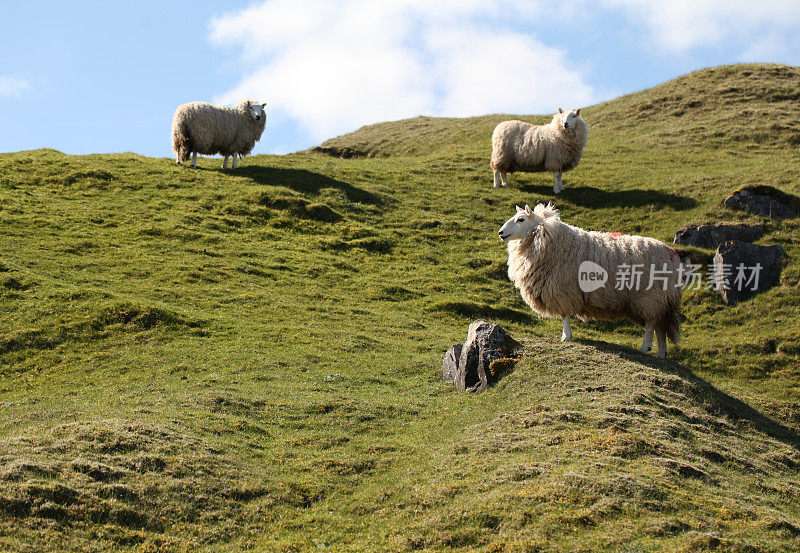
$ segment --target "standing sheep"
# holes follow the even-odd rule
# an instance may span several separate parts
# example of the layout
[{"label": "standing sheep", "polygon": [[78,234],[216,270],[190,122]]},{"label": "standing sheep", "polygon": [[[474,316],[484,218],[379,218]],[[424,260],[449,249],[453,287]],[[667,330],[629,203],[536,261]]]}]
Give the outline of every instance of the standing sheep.
[{"label": "standing sheep", "polygon": [[495,127],[492,137],[492,154],[490,163],[494,174],[494,188],[499,187],[498,175],[504,186],[508,186],[507,173],[516,171],[527,172],[552,172],[554,176],[554,193],[557,194],[565,189],[562,183],[562,172],[573,169],[579,162],[589,134],[588,127],[580,115],[580,109],[564,113],[560,107],[550,123],[545,125],[536,125],[516,120],[502,122]]},{"label": "standing sheep", "polygon": [[[674,344],[679,341],[681,295],[679,258],[675,251],[657,239],[613,233],[590,232],[562,223],[555,207],[539,205],[534,209],[517,207],[517,213],[500,228],[499,237],[508,244],[508,276],[520,290],[524,301],[540,316],[561,318],[563,322],[562,342],[572,338],[569,320],[572,314],[583,320],[613,320],[628,318],[645,328],[642,353],[650,351],[654,329],[657,337],[659,359],[666,356],[668,337]],[[616,275],[617,283],[607,282],[609,275]]]},{"label": "standing sheep", "polygon": [[176,109],[172,122],[172,148],[179,164],[188,160],[192,154],[192,167],[196,168],[197,154],[212,155],[219,153],[224,156],[223,169],[227,169],[227,158],[233,155],[233,168],[237,169],[237,155],[243,156],[249,154],[263,133],[266,124],[265,105],[252,100],[244,100],[232,108],[219,106],[204,102],[192,102],[181,105]]}]

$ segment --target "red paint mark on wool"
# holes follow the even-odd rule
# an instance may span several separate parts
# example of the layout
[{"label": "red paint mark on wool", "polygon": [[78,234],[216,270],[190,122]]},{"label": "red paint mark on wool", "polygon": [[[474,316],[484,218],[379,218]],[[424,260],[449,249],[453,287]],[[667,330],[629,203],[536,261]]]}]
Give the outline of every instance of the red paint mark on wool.
[{"label": "red paint mark on wool", "polygon": [[622,236],[621,233],[617,232],[610,232],[609,234],[612,238],[617,239],[618,239]]},{"label": "red paint mark on wool", "polygon": [[678,260],[679,258],[679,256],[676,251],[672,248],[668,246],[667,245],[667,250],[668,248],[669,252],[670,259],[674,260]]}]

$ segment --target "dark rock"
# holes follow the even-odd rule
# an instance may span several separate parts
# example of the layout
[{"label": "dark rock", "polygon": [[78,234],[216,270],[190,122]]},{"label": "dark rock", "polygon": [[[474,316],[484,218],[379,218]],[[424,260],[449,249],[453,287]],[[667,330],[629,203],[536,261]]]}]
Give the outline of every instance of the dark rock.
[{"label": "dark rock", "polygon": [[783,265],[783,261],[786,255],[782,245],[763,246],[744,242],[731,241],[720,245],[714,255],[714,270],[713,281],[727,304],[734,304],[779,284]]},{"label": "dark rock", "polygon": [[753,226],[741,224],[725,224],[707,225],[689,225],[677,231],[674,238],[674,243],[677,244],[702,248],[715,249],[720,245],[729,241],[753,242],[763,235],[764,231],[763,226]]},{"label": "dark rock", "polygon": [[452,383],[455,381],[458,370],[460,356],[461,356],[463,345],[461,344],[456,344],[447,351],[444,358],[442,370],[443,372],[443,380]]},{"label": "dark rock", "polygon": [[742,210],[773,219],[784,219],[797,217],[797,213],[791,208],[780,202],[771,196],[753,193],[747,190],[738,190],[724,200],[722,204],[731,209]]},{"label": "dark rock", "polygon": [[506,331],[496,324],[479,319],[469,325],[467,340],[463,345],[455,345],[446,353],[443,364],[443,378],[448,381],[452,381],[458,391],[481,392],[499,379],[500,372],[494,375],[490,367],[493,361],[509,358],[522,346],[508,335]]}]

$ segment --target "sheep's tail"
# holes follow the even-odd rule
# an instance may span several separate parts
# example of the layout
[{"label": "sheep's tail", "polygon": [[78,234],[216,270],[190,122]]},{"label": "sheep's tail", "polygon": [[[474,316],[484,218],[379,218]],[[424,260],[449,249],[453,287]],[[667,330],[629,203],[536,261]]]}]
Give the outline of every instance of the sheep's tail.
[{"label": "sheep's tail", "polygon": [[189,129],[185,122],[181,121],[173,131],[172,136],[172,147],[173,151],[176,155],[178,162],[182,163],[188,161],[191,153],[194,149],[193,142],[190,137]]},{"label": "sheep's tail", "polygon": [[658,326],[664,330],[667,337],[671,342],[677,345],[680,339],[680,330],[681,326],[680,311],[680,297],[676,298],[669,298],[667,301],[667,308],[658,324]]}]

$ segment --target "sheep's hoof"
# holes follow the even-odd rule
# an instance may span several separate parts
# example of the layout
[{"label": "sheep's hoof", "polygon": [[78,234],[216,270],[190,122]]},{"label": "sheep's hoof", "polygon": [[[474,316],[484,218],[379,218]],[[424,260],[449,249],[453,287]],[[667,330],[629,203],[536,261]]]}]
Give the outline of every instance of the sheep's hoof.
[{"label": "sheep's hoof", "polygon": [[571,335],[569,336],[563,333],[562,334],[560,342],[568,342],[572,341],[572,337]]}]

